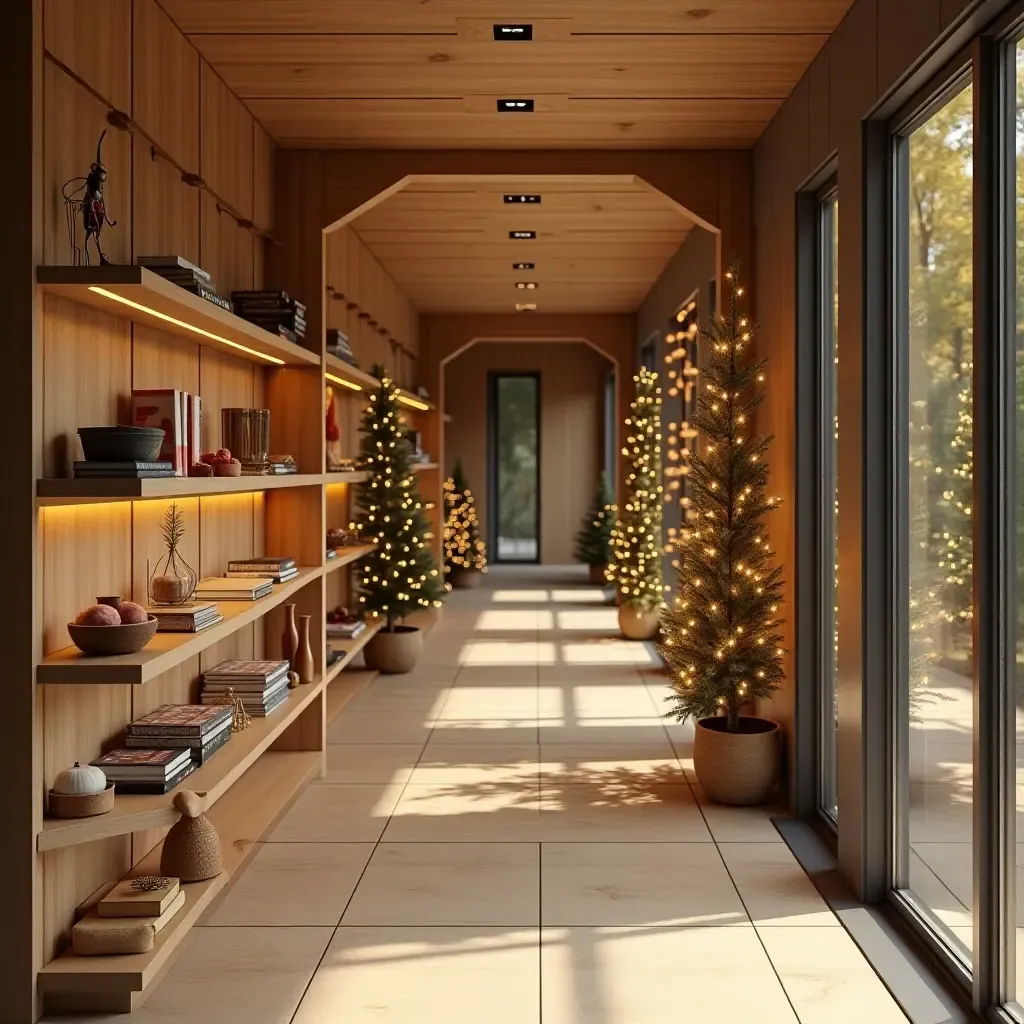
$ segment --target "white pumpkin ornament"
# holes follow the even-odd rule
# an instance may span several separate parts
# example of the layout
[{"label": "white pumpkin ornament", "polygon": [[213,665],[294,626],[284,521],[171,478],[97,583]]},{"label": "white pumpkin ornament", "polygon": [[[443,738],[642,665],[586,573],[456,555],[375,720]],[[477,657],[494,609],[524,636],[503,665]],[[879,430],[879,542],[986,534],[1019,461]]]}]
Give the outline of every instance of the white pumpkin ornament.
[{"label": "white pumpkin ornament", "polygon": [[54,793],[61,795],[90,795],[103,792],[107,785],[107,779],[102,769],[92,765],[82,765],[76,761],[74,765],[63,770],[55,777],[52,788]]}]

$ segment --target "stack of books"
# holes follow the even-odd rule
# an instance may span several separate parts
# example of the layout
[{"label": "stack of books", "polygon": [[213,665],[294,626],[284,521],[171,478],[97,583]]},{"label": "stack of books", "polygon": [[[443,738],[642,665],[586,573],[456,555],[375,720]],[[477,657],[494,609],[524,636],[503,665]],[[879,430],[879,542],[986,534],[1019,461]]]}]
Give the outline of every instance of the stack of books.
[{"label": "stack of books", "polygon": [[298,572],[295,559],[291,557],[276,558],[272,557],[260,557],[249,559],[228,561],[227,578],[250,579],[264,579],[269,580],[273,583],[282,583],[297,576]]},{"label": "stack of books", "polygon": [[141,265],[190,292],[226,310],[231,311],[231,303],[216,292],[210,273],[180,256],[141,256],[136,259],[137,264]]},{"label": "stack of books", "polygon": [[141,880],[127,879],[118,882],[96,905],[97,914],[100,918],[151,917],[160,917],[169,912],[171,917],[184,900],[184,893],[180,887],[180,879],[171,877],[149,877]]},{"label": "stack of books", "polygon": [[235,314],[257,325],[270,332],[295,343],[306,335],[306,306],[283,291],[265,290],[232,291],[232,303]]},{"label": "stack of books", "polygon": [[132,393],[132,425],[143,427],[158,427],[164,430],[165,436],[160,452],[160,458],[170,463],[175,475],[186,476],[190,466],[198,462],[202,453],[201,438],[202,408],[201,397],[178,389],[135,389]]},{"label": "stack of books", "polygon": [[193,597],[202,601],[211,601],[232,600],[253,601],[273,593],[273,580],[266,578],[228,577],[210,577],[199,581]]},{"label": "stack of books", "polygon": [[73,465],[74,477],[82,479],[108,478],[129,479],[141,479],[171,477],[178,475],[172,463],[168,461],[155,461],[151,462],[133,461],[112,462],[86,461],[75,461]]},{"label": "stack of books", "polygon": [[338,329],[327,329],[326,334],[326,349],[328,353],[354,367],[358,365],[354,354],[350,346],[348,336],[342,331]]},{"label": "stack of books", "polygon": [[366,625],[364,621],[344,622],[332,622],[328,621],[326,624],[326,633],[329,638],[355,640],[365,631]]},{"label": "stack of books", "polygon": [[175,787],[197,767],[189,748],[168,748],[162,749],[125,747],[111,751],[91,763],[103,770],[109,781],[115,783],[115,793],[165,794]]},{"label": "stack of books", "polygon": [[241,700],[246,711],[250,716],[261,717],[269,715],[288,698],[289,661],[225,661],[203,674],[202,702],[206,705],[217,704],[231,689],[235,697]]},{"label": "stack of books", "polygon": [[155,750],[187,750],[197,766],[203,764],[232,737],[233,709],[231,705],[210,706],[204,705],[169,705],[161,706],[126,726],[125,747]]},{"label": "stack of books", "polygon": [[268,471],[270,475],[283,475],[298,473],[298,468],[294,458],[290,455],[270,455]]},{"label": "stack of books", "polygon": [[173,606],[165,605],[147,607],[147,612],[158,620],[157,632],[198,632],[224,620],[215,603],[204,602]]},{"label": "stack of books", "polygon": [[138,878],[125,879],[113,885],[104,886],[99,900],[96,893],[88,900],[86,914],[72,927],[72,949],[77,956],[87,956],[129,954],[152,949],[156,936],[185,905],[185,895],[178,878],[168,877],[145,876]]}]

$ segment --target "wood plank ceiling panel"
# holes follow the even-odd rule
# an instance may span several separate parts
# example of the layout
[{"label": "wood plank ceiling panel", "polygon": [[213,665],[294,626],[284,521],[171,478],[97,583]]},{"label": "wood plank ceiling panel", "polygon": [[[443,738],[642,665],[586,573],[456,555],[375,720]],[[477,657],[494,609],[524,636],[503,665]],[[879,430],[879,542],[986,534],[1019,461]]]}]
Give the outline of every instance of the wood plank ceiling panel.
[{"label": "wood plank ceiling panel", "polygon": [[[515,311],[517,303],[535,303],[539,311],[563,313],[627,313],[635,310],[694,225],[671,204],[634,181],[596,178],[495,178],[457,182],[413,183],[356,219],[351,225],[421,312],[507,313]],[[504,195],[540,194],[540,204],[505,204]],[[511,230],[535,231],[537,238],[518,240],[508,238]],[[516,282],[534,282],[536,289],[517,289]],[[533,269],[515,270],[515,263],[534,263]]]},{"label": "wood plank ceiling panel", "polygon": [[[708,148],[751,147],[851,4],[852,0],[709,0],[711,7],[689,7],[673,0],[523,0],[513,6],[503,0],[181,0],[161,1],[199,50],[281,145],[296,147],[394,148]],[[495,42],[493,25],[510,21],[533,26],[533,42]],[[494,103],[499,97],[535,99],[536,113],[498,114]]]}]

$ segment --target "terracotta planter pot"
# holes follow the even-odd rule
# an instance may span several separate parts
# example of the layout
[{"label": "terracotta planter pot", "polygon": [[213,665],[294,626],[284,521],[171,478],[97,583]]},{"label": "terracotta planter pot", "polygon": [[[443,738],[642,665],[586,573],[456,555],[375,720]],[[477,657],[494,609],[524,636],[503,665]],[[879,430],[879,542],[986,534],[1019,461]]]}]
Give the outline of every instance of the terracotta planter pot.
[{"label": "terracotta planter pot", "polygon": [[607,565],[592,565],[588,567],[588,578],[590,583],[596,585],[603,585],[606,581],[606,577]]},{"label": "terracotta planter pot", "polygon": [[452,574],[452,584],[454,589],[475,589],[479,587],[481,583],[483,574],[481,570],[475,569],[460,569]]},{"label": "terracotta planter pot", "polygon": [[364,648],[364,657],[367,667],[383,674],[401,674],[409,672],[415,667],[423,649],[423,634],[418,628],[409,626],[395,626],[393,633],[382,629],[371,638]]},{"label": "terracotta planter pot", "polygon": [[625,638],[631,640],[645,640],[652,639],[658,632],[660,625],[660,607],[646,608],[630,605],[620,604],[618,610],[618,619],[620,630]]},{"label": "terracotta planter pot", "polygon": [[741,716],[739,720],[740,730],[735,733],[727,732],[725,717],[701,719],[696,724],[693,752],[694,771],[708,798],[723,804],[742,806],[762,803],[774,789],[777,780],[779,763],[779,724],[762,718]]}]

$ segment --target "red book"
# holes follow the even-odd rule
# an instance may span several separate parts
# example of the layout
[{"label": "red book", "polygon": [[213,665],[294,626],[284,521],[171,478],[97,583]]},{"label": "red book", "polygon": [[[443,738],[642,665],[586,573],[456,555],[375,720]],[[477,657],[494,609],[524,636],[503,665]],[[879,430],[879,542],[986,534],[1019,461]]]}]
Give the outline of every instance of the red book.
[{"label": "red book", "polygon": [[141,389],[132,391],[132,421],[135,426],[161,427],[166,434],[159,456],[160,460],[169,461],[178,476],[187,476],[187,437],[182,406],[182,392],[174,389]]}]

